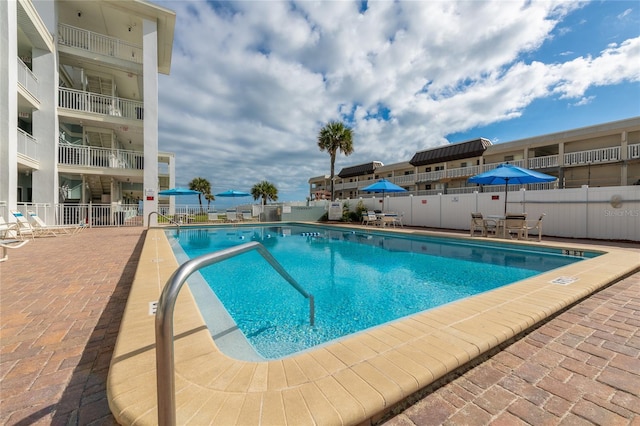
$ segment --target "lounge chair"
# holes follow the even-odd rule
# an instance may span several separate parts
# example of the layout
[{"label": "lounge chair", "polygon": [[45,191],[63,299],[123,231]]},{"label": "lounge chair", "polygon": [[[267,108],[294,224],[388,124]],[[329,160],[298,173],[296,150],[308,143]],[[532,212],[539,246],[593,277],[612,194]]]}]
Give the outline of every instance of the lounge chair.
[{"label": "lounge chair", "polygon": [[30,241],[28,240],[6,240],[2,239],[4,240],[0,240],[0,246],[2,249],[2,257],[0,257],[0,262],[6,261],[8,258],[8,249],[13,249],[21,247]]},{"label": "lounge chair", "polygon": [[229,209],[227,210],[226,211],[226,221],[229,222],[237,222],[241,219],[238,216],[237,211],[234,209]]},{"label": "lounge chair", "polygon": [[249,210],[244,210],[241,212],[242,216],[242,220],[246,222],[254,222],[259,220],[257,219],[259,218],[252,216],[252,212]]},{"label": "lounge chair", "polygon": [[40,235],[49,235],[56,236],[62,234],[68,235],[73,234],[83,229],[83,226],[77,225],[47,225],[36,213],[32,211],[28,211],[28,215],[31,220],[31,224],[33,229]]},{"label": "lounge chair", "polygon": [[0,239],[5,239],[11,237],[17,237],[17,224],[15,223],[7,223],[4,218],[5,217],[0,216]]},{"label": "lounge chair", "polygon": [[541,241],[542,233],[542,223],[543,219],[546,214],[547,213],[542,213],[539,218],[534,224],[530,226],[529,227],[528,223],[525,229],[525,239],[529,239],[529,235],[530,231],[534,231],[534,229],[537,233],[538,241],[539,243]]},{"label": "lounge chair", "polygon": [[11,211],[12,215],[15,217],[17,226],[16,227],[17,237],[22,240],[26,236],[31,236],[32,239],[38,234],[38,230],[34,229],[31,224],[23,214],[19,211]]},{"label": "lounge chair", "polygon": [[511,236],[511,234],[515,234],[518,239],[524,239],[526,235],[527,231],[526,214],[518,214],[507,213],[504,220],[503,237]]}]

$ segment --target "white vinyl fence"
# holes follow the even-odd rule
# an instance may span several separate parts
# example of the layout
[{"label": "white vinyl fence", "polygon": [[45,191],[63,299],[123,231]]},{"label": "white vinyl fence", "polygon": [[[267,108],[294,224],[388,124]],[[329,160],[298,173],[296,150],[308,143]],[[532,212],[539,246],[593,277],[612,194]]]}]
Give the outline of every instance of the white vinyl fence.
[{"label": "white vinyl fence", "polygon": [[[546,213],[543,223],[543,235],[558,237],[640,241],[640,186],[584,188],[527,191],[523,190],[510,190],[508,194],[507,211],[514,213],[526,213],[529,220],[535,221],[542,213]],[[485,215],[504,215],[504,192],[476,192],[471,194],[443,194],[427,196],[392,196],[384,198],[384,210],[401,214],[405,225],[452,229],[468,230],[470,226],[470,212],[479,212]],[[374,198],[362,198],[363,203],[369,210],[382,210],[382,198],[378,196]],[[341,202],[348,202],[351,210],[355,210],[360,199],[350,199]]]}]

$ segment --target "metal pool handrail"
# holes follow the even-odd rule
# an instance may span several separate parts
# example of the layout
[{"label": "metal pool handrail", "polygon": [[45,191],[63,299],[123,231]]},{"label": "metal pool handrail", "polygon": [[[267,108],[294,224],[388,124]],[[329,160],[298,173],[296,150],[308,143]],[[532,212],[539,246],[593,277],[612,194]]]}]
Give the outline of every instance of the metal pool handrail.
[{"label": "metal pool handrail", "polygon": [[149,225],[150,221],[150,218],[152,214],[156,214],[157,216],[162,217],[166,219],[171,223],[175,224],[177,226],[178,232],[179,234],[180,228],[180,224],[172,219],[156,211],[154,211],[149,213],[147,222]]},{"label": "metal pool handrail", "polygon": [[170,277],[161,294],[157,306],[155,325],[157,385],[158,419],[158,425],[176,425],[175,392],[174,355],[173,334],[173,318],[175,303],[182,286],[189,276],[200,269],[255,249],[272,267],[309,301],[310,307],[310,325],[314,327],[315,315],[314,297],[303,289],[286,271],[263,245],[257,242],[250,242],[244,244],[197,257],[182,264]]}]

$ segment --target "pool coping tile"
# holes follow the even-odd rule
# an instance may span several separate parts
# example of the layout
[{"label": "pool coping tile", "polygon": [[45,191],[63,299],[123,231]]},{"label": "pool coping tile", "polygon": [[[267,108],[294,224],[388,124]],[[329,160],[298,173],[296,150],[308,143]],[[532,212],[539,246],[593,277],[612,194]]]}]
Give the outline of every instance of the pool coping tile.
[{"label": "pool coping tile", "polygon": [[[597,250],[606,254],[582,262],[470,298],[377,327],[285,359],[254,362],[233,359],[218,350],[206,327],[188,287],[184,286],[177,301],[174,316],[177,423],[198,423],[198,419],[220,424],[233,421],[237,423],[298,425],[313,424],[364,424],[376,419],[414,392],[427,386],[471,360],[487,352],[608,284],[640,268],[640,253],[633,251],[608,247]],[[148,312],[150,302],[157,301],[162,288],[178,265],[162,228],[148,230],[114,350],[107,385],[109,405],[119,424],[157,424],[155,365],[155,317]],[[592,251],[594,247],[581,244],[545,242],[533,244],[539,247],[567,247]],[[575,282],[565,285],[550,283],[561,275],[577,278]],[[431,235],[428,231],[398,230],[402,232]],[[455,310],[469,313],[463,318],[454,316]]]}]

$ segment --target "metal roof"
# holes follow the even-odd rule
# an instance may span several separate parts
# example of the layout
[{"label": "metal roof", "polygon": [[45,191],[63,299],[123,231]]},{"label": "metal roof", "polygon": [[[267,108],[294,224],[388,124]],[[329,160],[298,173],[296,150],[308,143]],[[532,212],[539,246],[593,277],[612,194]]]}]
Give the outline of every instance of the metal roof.
[{"label": "metal roof", "polygon": [[360,176],[374,173],[375,169],[384,165],[381,162],[375,161],[369,163],[348,167],[343,168],[337,175],[341,178],[346,178],[356,176]]},{"label": "metal roof", "polygon": [[443,146],[419,152],[417,152],[409,162],[412,166],[419,166],[467,158],[481,156],[491,143],[488,139],[480,138],[474,140]]}]

